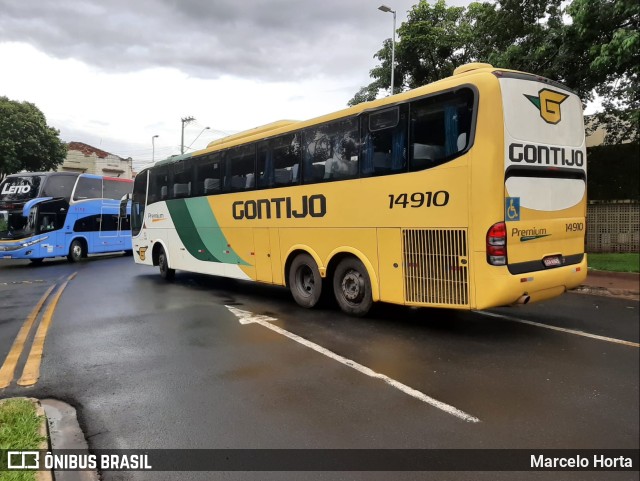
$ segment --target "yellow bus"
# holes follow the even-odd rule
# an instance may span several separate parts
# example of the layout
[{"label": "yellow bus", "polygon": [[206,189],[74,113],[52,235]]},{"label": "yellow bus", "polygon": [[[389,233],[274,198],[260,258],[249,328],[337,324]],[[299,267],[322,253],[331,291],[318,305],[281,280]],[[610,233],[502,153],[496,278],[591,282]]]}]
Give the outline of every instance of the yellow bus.
[{"label": "yellow bus", "polygon": [[172,280],[176,269],[287,286],[298,304],[312,308],[324,293],[333,294],[344,313],[365,315],[374,302],[461,309],[481,309],[553,298],[585,280],[586,151],[581,99],[561,84],[531,74],[495,68],[488,64],[468,64],[457,69],[453,76],[419,88],[306,121],[281,121],[214,141],[204,150],[157,162],[136,175],[132,201],[132,230],[135,262],[159,267],[162,277]]}]

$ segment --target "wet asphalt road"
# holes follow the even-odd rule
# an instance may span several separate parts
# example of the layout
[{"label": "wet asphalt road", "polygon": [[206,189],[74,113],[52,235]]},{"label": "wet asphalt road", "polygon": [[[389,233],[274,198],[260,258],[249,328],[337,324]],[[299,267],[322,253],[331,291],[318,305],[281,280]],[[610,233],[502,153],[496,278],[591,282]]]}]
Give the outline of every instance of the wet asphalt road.
[{"label": "wet asphalt road", "polygon": [[[492,310],[503,318],[472,312],[377,306],[366,319],[348,318],[332,305],[310,311],[298,307],[285,289],[178,272],[175,283],[164,283],[155,269],[134,265],[131,257],[116,256],[95,257],[75,265],[56,259],[36,268],[18,260],[0,265],[0,363],[5,357],[30,310],[47,288],[78,272],[60,298],[46,342],[40,380],[30,389],[12,384],[0,392],[0,398],[20,395],[61,399],[76,407],[91,449],[219,448],[428,448],[637,449],[639,444],[639,348],[517,322],[523,320],[638,343],[638,302],[571,293],[543,304]],[[226,306],[274,318],[273,324],[479,419],[479,423],[469,423],[255,323],[243,324]],[[205,473],[106,473],[105,479],[390,479],[385,473],[349,473],[334,477],[329,473],[218,473],[215,478]],[[544,473],[520,473],[517,479],[639,479],[635,473],[564,473],[545,478]],[[445,479],[514,479],[512,473],[475,474],[451,473]],[[393,479],[430,479],[423,473],[394,473]],[[433,474],[433,479],[443,479],[443,473]]]}]

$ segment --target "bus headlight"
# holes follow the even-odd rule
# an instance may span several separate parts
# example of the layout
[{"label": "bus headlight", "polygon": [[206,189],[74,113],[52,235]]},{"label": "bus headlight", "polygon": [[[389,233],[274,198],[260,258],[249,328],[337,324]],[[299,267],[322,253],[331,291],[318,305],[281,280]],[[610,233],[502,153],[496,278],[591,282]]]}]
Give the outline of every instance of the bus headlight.
[{"label": "bus headlight", "polygon": [[19,248],[29,247],[36,244],[48,239],[48,236],[46,236],[33,240],[31,240],[22,244],[18,247],[16,247],[16,249]]}]

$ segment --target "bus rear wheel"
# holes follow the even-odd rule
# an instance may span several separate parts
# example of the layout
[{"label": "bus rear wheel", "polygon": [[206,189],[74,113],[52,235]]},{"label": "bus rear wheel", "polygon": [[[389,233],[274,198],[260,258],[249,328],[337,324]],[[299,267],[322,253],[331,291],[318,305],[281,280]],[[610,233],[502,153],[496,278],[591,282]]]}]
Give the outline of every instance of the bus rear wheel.
[{"label": "bus rear wheel", "polygon": [[342,260],[338,265],[334,273],[333,282],[333,288],[335,297],[342,311],[350,315],[357,316],[365,316],[373,305],[370,279],[366,269],[360,260],[350,257]]},{"label": "bus rear wheel", "polygon": [[67,258],[71,262],[77,262],[81,260],[86,255],[83,243],[80,240],[76,239],[72,241]]},{"label": "bus rear wheel", "polygon": [[318,302],[321,296],[322,290],[322,281],[319,270],[315,262],[311,256],[307,254],[301,254],[296,256],[291,265],[289,272],[289,286],[294,299],[300,306],[308,308],[314,307]]},{"label": "bus rear wheel", "polygon": [[173,269],[168,266],[168,262],[166,254],[163,248],[161,248],[158,257],[158,263],[160,274],[162,278],[168,281],[172,281],[175,277],[175,269]]}]

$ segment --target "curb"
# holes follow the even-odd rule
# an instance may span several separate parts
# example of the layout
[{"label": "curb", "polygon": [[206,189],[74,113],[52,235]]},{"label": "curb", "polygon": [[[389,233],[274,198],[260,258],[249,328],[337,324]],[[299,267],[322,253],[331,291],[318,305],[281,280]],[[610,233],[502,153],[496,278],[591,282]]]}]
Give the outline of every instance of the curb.
[{"label": "curb", "polygon": [[631,300],[640,301],[640,294],[639,292],[622,289],[600,287],[592,286],[582,285],[570,291],[580,294],[619,298]]},{"label": "curb", "polygon": [[601,296],[605,296],[640,301],[640,274],[631,272],[620,272],[596,270],[589,268],[587,278],[584,284],[573,290],[573,292]]},{"label": "curb", "polygon": [[[64,402],[52,399],[44,399],[40,401],[47,415],[49,430],[49,439],[53,450],[70,449],[83,452],[88,455],[89,451],[88,445],[83,432],[79,425],[77,418],[76,409],[72,406]],[[100,477],[97,470],[69,471],[62,470],[54,472],[56,481],[99,481]]]},{"label": "curb", "polygon": [[[36,414],[40,420],[39,435],[44,439],[39,446],[39,450],[51,451],[51,447],[49,441],[50,439],[48,427],[48,423],[45,411],[38,399],[32,398],[24,398],[29,400],[33,403],[36,410]],[[53,481],[53,474],[51,470],[41,470],[36,472],[36,481]]]}]

